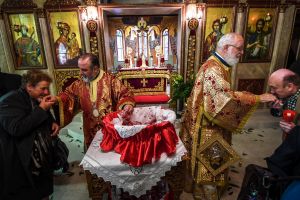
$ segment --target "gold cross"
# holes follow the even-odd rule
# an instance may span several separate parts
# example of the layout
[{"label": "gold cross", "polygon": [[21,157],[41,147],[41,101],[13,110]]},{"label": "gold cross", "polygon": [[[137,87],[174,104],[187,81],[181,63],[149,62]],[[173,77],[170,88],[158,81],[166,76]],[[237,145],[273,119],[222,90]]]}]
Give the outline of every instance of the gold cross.
[{"label": "gold cross", "polygon": [[141,82],[143,85],[143,87],[146,87],[147,82],[148,84],[148,79],[147,81],[144,77],[141,81]]}]

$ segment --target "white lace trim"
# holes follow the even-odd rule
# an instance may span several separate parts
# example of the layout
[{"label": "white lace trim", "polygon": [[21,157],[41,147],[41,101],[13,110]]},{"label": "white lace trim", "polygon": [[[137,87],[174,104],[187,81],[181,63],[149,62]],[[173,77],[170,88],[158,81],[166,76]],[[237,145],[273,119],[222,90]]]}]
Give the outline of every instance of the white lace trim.
[{"label": "white lace trim", "polygon": [[127,138],[133,136],[138,133],[146,127],[148,125],[136,125],[130,126],[122,125],[123,121],[121,118],[114,118],[112,122],[114,125],[114,127],[120,136],[120,137],[125,138]]},{"label": "white lace trim", "polygon": [[138,133],[145,128],[150,124],[158,124],[164,121],[169,121],[173,124],[174,124],[176,119],[176,115],[174,111],[170,110],[163,109],[162,110],[160,106],[153,106],[149,107],[140,107],[134,108],[133,114],[132,115],[130,119],[130,121],[132,125],[123,125],[123,120],[119,115],[118,118],[113,118],[112,122],[114,125],[114,127],[118,133],[122,138],[127,138],[132,136]]},{"label": "white lace trim", "polygon": [[[161,159],[154,164],[144,165],[141,172],[135,176],[130,170],[129,165],[125,164],[121,164],[119,159],[121,155],[111,152],[110,154],[101,152],[97,144],[99,144],[102,135],[98,132],[94,139],[94,140],[87,153],[84,157],[80,164],[83,166],[84,170],[89,170],[92,174],[96,174],[98,177],[102,177],[106,181],[110,181],[112,185],[116,185],[117,188],[122,188],[130,194],[139,197],[144,194],[146,194],[146,191],[151,189],[151,187],[155,185],[164,176],[167,171],[170,171],[172,166],[176,166],[178,162],[180,162],[182,157],[186,152],[185,148],[180,140],[176,147],[176,154],[170,157],[167,157],[166,154],[162,154]],[[101,157],[106,154],[107,158],[106,160]],[[111,160],[116,160],[115,163]]]}]

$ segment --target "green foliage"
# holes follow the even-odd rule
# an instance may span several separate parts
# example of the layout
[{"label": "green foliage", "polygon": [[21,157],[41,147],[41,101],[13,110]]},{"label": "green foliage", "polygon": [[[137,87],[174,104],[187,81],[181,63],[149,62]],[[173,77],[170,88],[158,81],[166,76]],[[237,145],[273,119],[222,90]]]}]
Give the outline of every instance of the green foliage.
[{"label": "green foliage", "polygon": [[193,74],[185,83],[182,76],[178,74],[176,74],[172,76],[171,84],[172,90],[172,97],[171,102],[176,102],[177,100],[181,100],[185,101],[189,96],[193,88],[195,80]]}]

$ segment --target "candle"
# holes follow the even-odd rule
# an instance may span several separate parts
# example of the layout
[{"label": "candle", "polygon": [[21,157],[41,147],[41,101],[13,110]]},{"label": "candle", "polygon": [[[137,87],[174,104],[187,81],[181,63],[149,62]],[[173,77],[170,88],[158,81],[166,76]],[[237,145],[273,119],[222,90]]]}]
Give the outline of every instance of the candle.
[{"label": "candle", "polygon": [[149,67],[152,67],[153,62],[153,58],[154,57],[150,56],[149,65]]},{"label": "candle", "polygon": [[137,57],[135,55],[134,60],[134,67],[137,67]]},{"label": "candle", "polygon": [[160,63],[161,65],[160,60],[160,55],[158,54],[157,56],[158,60],[157,58],[158,64],[157,62],[157,67],[160,67]]},{"label": "candle", "polygon": [[283,113],[283,119],[287,122],[293,122],[296,115],[296,111],[292,110],[284,110]]}]

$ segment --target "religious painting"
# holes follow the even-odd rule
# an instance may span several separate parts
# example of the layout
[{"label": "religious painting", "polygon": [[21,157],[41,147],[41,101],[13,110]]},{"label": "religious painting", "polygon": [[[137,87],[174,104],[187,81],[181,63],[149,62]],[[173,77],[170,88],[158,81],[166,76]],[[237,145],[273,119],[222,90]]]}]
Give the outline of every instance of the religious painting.
[{"label": "religious painting", "polygon": [[234,25],[234,23],[235,7],[207,7],[206,12],[206,21],[205,26],[204,41],[202,49],[202,62],[205,62],[211,55],[214,51],[215,51],[218,40],[225,34],[233,31]]},{"label": "religious painting", "polygon": [[243,62],[268,62],[271,60],[273,40],[275,29],[274,25],[276,21],[276,8],[249,8],[248,13],[247,21],[245,29],[245,33],[244,38],[245,38],[244,53]]},{"label": "religious painting", "polygon": [[25,12],[23,13],[8,13],[6,16],[6,21],[9,28],[11,34],[8,35],[10,40],[10,44],[15,67],[15,69],[45,68],[46,66],[44,55],[43,45],[41,44],[42,40],[38,22],[37,19],[37,15],[33,12]]},{"label": "religious painting", "polygon": [[84,47],[82,37],[82,30],[79,21],[79,16],[77,11],[63,11],[59,12],[49,12],[47,16],[48,16],[50,34],[53,54],[55,66],[56,68],[77,67],[78,58],[82,55],[84,51]]}]

